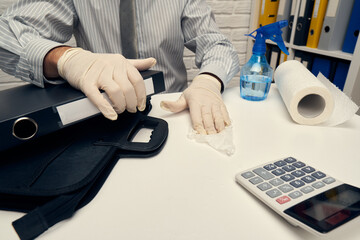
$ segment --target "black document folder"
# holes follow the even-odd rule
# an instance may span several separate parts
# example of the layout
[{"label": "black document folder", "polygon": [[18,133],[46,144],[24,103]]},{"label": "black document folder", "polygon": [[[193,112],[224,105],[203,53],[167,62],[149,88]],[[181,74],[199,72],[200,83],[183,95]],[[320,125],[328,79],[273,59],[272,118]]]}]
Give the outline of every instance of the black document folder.
[{"label": "black document folder", "polygon": [[297,1],[299,0],[295,0],[291,1],[291,7],[290,14],[288,22],[289,23],[287,27],[288,27],[287,32],[286,38],[285,40],[290,43],[290,41],[293,25],[294,21],[294,17],[296,13],[296,9]]},{"label": "black document folder", "polygon": [[314,5],[314,0],[303,0],[301,3],[299,15],[297,20],[296,31],[294,40],[294,44],[303,46],[306,45],[309,30],[311,21],[312,13]]},{"label": "black document folder", "polygon": [[[160,152],[166,141],[168,134],[168,124],[164,120],[147,116],[151,106],[149,101],[146,109],[142,112],[131,113],[125,112],[115,121],[111,121],[101,116],[96,117],[80,122],[62,130],[40,137],[33,141],[2,152],[0,162],[0,209],[5,210],[26,212],[27,214],[13,222],[13,226],[21,240],[32,240],[57,223],[72,216],[77,210],[83,207],[95,197],[115,165],[120,158],[145,158],[153,156]],[[134,141],[136,135],[142,129],[153,129],[149,142],[138,142]]]},{"label": "black document folder", "polygon": [[[100,114],[99,110],[88,100],[82,92],[77,90],[65,83],[60,85],[53,85],[43,89],[32,85],[27,85],[0,91],[0,151],[31,141],[41,136],[48,134],[76,123]],[[148,96],[165,90],[163,73],[158,71],[148,70],[141,73],[144,79]]]}]

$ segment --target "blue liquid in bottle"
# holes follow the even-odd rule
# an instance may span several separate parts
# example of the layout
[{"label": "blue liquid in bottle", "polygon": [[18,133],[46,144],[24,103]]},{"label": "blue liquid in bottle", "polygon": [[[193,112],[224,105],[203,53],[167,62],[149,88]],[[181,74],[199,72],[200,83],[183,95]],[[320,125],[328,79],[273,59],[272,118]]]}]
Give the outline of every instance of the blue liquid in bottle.
[{"label": "blue liquid in bottle", "polygon": [[261,101],[266,99],[271,85],[273,74],[273,70],[267,62],[265,55],[261,54],[253,54],[249,61],[242,67],[240,75],[240,94],[242,98],[247,100],[254,101]]},{"label": "blue liquid in bottle", "polygon": [[242,75],[240,79],[240,91],[241,97],[247,100],[254,101],[260,101],[265,100],[267,96],[271,85],[272,80],[270,77],[259,75]]}]

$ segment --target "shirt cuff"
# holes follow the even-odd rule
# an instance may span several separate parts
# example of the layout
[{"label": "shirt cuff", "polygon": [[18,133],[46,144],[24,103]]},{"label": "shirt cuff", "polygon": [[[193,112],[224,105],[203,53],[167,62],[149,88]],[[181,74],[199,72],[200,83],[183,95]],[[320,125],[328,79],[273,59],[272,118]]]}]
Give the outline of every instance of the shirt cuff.
[{"label": "shirt cuff", "polygon": [[44,87],[44,81],[48,82],[44,76],[43,73],[43,62],[46,55],[50,50],[56,47],[60,46],[64,45],[63,44],[49,40],[40,38],[37,38],[30,41],[25,48],[25,58],[27,59],[30,66],[30,72],[28,77],[32,83],[40,87]]},{"label": "shirt cuff", "polygon": [[210,73],[216,76],[221,80],[222,84],[223,87],[227,87],[226,86],[229,81],[228,76],[228,72],[227,72],[219,65],[212,63],[201,68],[199,74],[204,73]]}]

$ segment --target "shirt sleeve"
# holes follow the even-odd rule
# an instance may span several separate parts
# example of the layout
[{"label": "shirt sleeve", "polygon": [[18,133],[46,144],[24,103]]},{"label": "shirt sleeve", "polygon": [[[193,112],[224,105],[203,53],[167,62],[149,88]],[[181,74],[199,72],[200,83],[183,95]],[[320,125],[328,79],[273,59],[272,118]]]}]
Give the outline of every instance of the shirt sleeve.
[{"label": "shirt sleeve", "polygon": [[195,64],[200,69],[200,73],[204,73],[207,72],[215,75],[222,81],[225,86],[239,70],[239,58],[234,48],[231,43],[220,31],[216,24],[214,16],[211,11],[211,9],[204,0],[195,0],[193,1],[188,1],[182,16],[182,27],[184,35],[185,46],[195,53]]},{"label": "shirt sleeve", "polygon": [[9,7],[0,17],[0,68],[5,72],[16,77],[41,87],[44,87],[43,64],[44,57],[50,50],[65,43],[71,38],[73,29],[77,19],[74,7],[71,0],[44,1],[35,0],[22,0]]}]

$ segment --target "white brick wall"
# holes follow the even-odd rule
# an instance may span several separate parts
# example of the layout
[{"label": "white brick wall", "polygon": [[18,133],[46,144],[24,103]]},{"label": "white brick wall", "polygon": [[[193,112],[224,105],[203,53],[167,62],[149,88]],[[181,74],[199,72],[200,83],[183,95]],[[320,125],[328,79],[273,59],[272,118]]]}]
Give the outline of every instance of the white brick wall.
[{"label": "white brick wall", "polygon": [[[227,36],[233,44],[237,51],[240,61],[240,65],[244,65],[247,48],[247,38],[243,35],[249,32],[249,25],[251,5],[251,0],[207,0],[215,15],[215,19],[223,34]],[[188,80],[191,81],[198,72],[198,70],[195,65],[194,54],[186,49],[184,56],[184,60],[188,74]],[[0,69],[0,90],[21,84],[22,82],[15,78],[4,73]],[[4,10],[4,9],[17,0],[1,0],[0,5],[0,15]],[[229,87],[238,85],[239,79],[239,73],[233,79],[229,85]]]},{"label": "white brick wall", "polygon": [[[243,35],[249,32],[249,26],[251,6],[251,0],[207,0],[207,2],[211,7],[214,13],[216,21],[222,33],[228,37],[233,44],[238,54],[240,61],[240,65],[246,64],[245,63],[247,47],[247,38]],[[196,67],[193,53],[189,51],[185,51],[184,57],[184,61],[187,69],[188,75],[188,81],[190,81],[197,75],[198,71]],[[235,86],[239,84],[239,72],[232,80],[228,86],[229,87]]]}]

